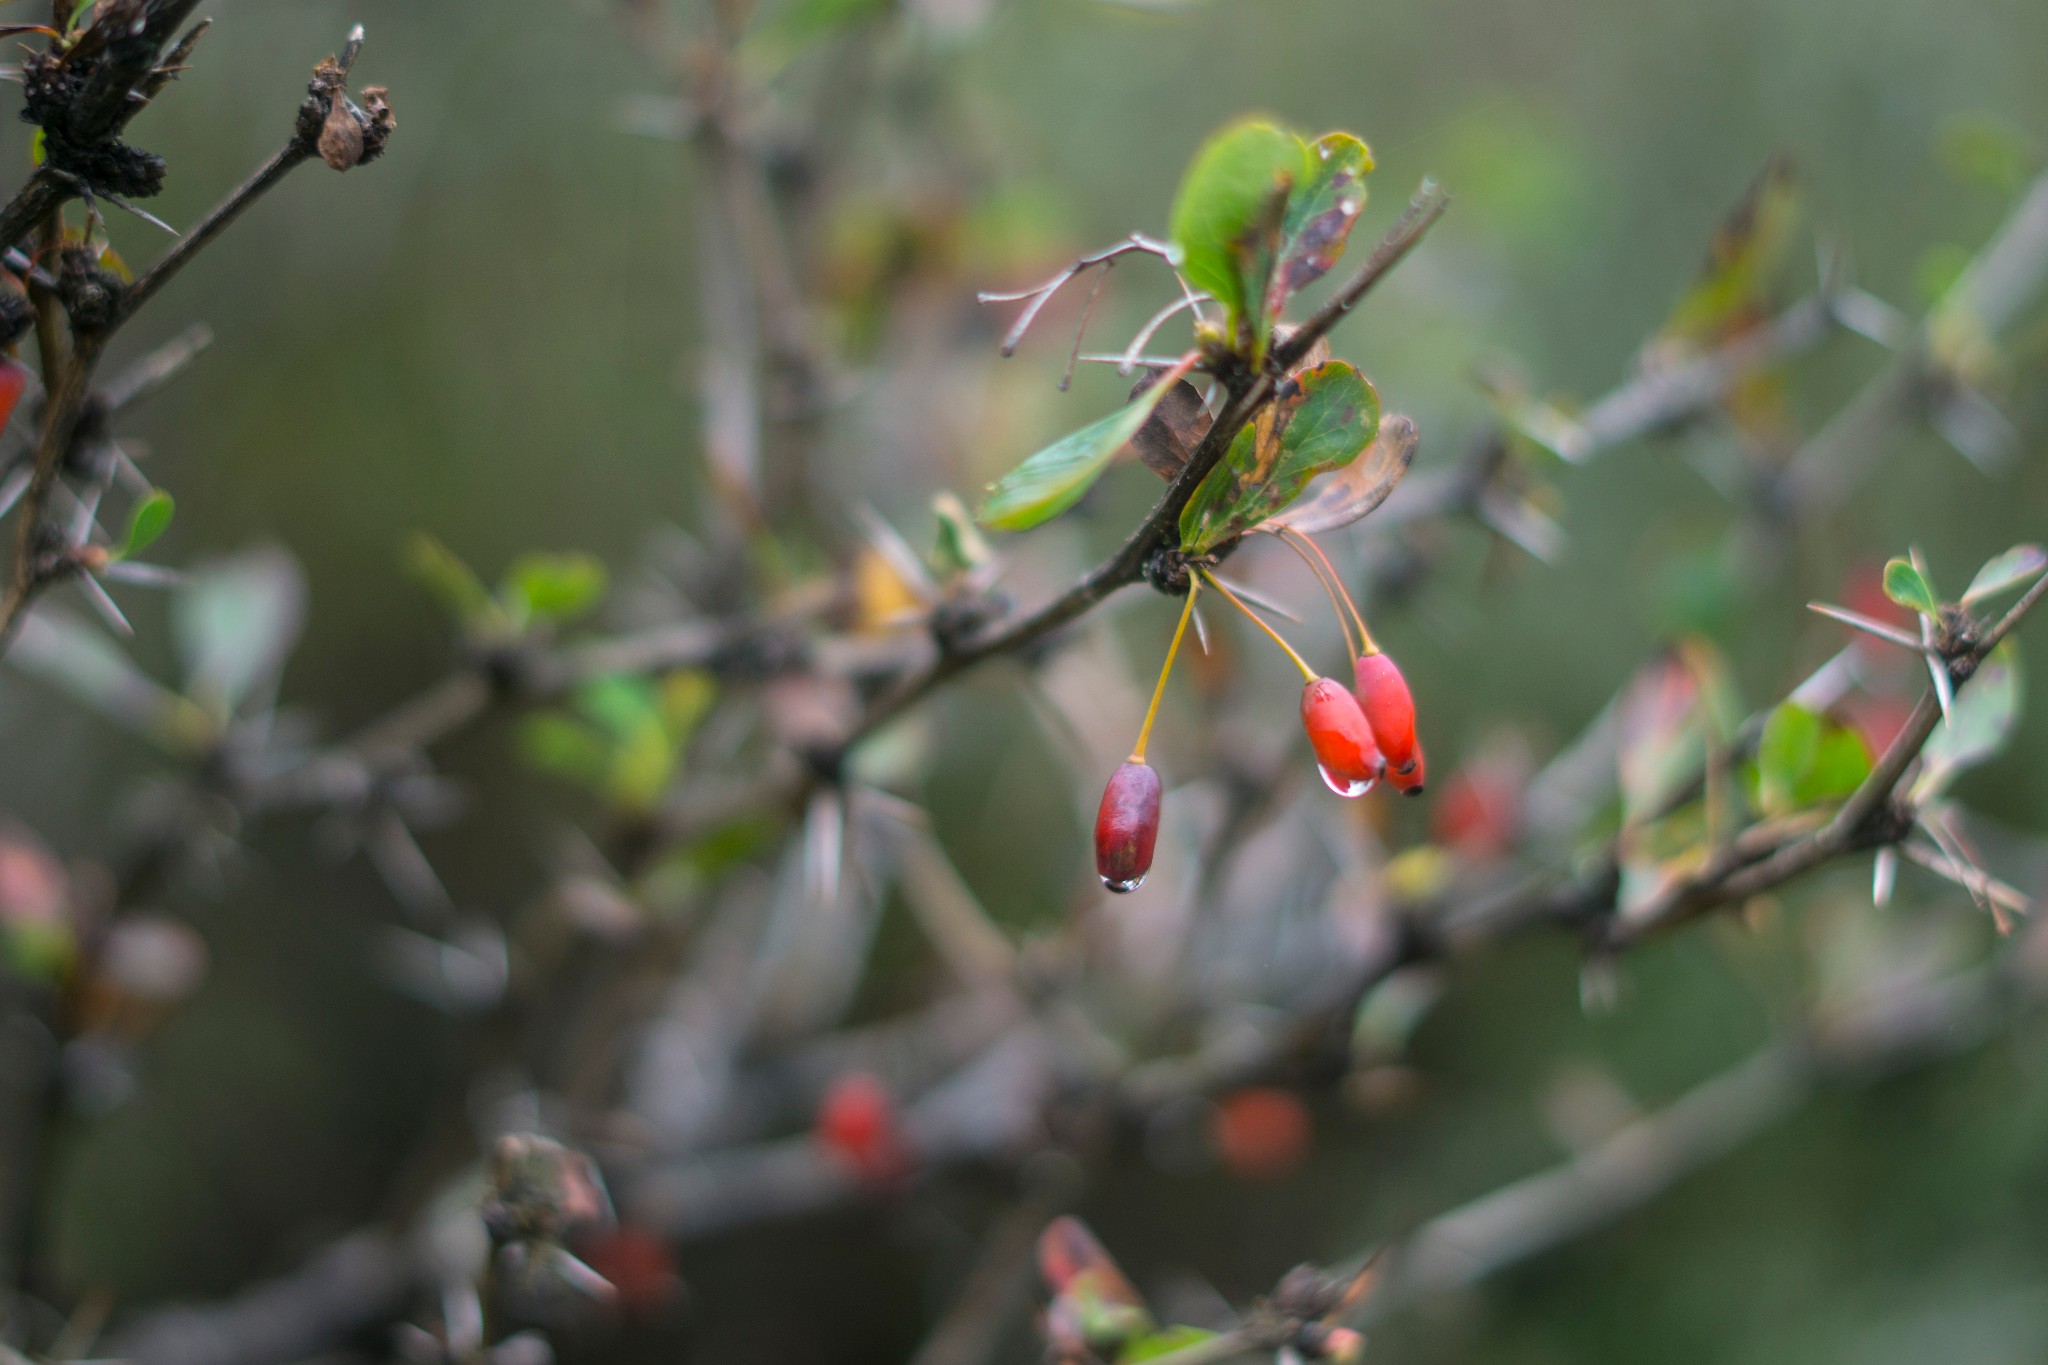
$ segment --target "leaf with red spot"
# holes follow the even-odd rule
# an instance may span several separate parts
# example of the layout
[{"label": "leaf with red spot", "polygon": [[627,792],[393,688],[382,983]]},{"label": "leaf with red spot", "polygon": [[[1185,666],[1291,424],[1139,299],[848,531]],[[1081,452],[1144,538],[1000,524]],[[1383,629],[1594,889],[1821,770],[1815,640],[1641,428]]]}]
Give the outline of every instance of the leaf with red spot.
[{"label": "leaf with red spot", "polygon": [[1380,422],[1380,402],[1371,384],[1348,362],[1332,361],[1298,375],[1293,393],[1274,401],[1237,435],[1223,461],[1209,474],[1185,508],[1180,521],[1182,550],[1202,554],[1263,522],[1293,502],[1316,475],[1351,464],[1376,436]]},{"label": "leaf with red spot", "polygon": [[1331,132],[1309,146],[1310,173],[1291,193],[1283,223],[1280,257],[1272,282],[1267,313],[1277,317],[1288,296],[1324,275],[1344,253],[1350,233],[1367,202],[1365,179],[1375,165],[1367,144],[1347,133]]}]

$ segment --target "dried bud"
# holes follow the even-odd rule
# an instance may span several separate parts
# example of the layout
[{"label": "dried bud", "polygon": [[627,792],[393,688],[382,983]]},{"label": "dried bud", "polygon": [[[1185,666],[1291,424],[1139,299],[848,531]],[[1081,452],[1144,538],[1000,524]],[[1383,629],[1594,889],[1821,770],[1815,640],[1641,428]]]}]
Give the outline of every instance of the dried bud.
[{"label": "dried bud", "polygon": [[323,161],[336,171],[345,171],[360,163],[364,153],[364,128],[351,108],[345,93],[337,90],[330,97],[328,111],[316,143],[317,150]]},{"label": "dried bud", "polygon": [[611,1224],[611,1205],[598,1172],[589,1158],[552,1140],[531,1134],[508,1134],[499,1138],[489,1161],[490,1188],[480,1212],[494,1242],[556,1241],[571,1229]]}]

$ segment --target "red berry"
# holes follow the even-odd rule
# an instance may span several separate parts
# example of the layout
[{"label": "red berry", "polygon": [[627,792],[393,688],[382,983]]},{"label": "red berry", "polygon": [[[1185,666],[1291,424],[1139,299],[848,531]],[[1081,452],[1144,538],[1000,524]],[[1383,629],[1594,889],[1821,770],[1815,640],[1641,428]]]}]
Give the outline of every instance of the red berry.
[{"label": "red berry", "polygon": [[1337,681],[1323,676],[1305,685],[1302,700],[1303,722],[1323,776],[1332,790],[1347,798],[1363,796],[1384,772],[1387,764],[1376,743],[1369,723],[1354,696]]},{"label": "red berry", "polygon": [[1142,762],[1127,761],[1114,772],[1102,797],[1095,828],[1096,869],[1109,891],[1123,893],[1137,889],[1152,864],[1160,818],[1162,784],[1156,770]]},{"label": "red berry", "polygon": [[1423,750],[1418,741],[1415,747],[1410,768],[1406,773],[1390,767],[1388,777],[1389,783],[1404,795],[1417,796],[1423,794],[1426,777],[1426,762]]},{"label": "red berry", "polygon": [[1375,738],[1391,772],[1401,775],[1419,761],[1419,750],[1416,736],[1414,704],[1409,686],[1391,657],[1382,652],[1358,657],[1355,666],[1355,696],[1369,723]]},{"label": "red berry", "polygon": [[828,1090],[817,1114],[816,1133],[820,1141],[849,1161],[865,1180],[886,1184],[905,1172],[909,1164],[907,1147],[901,1135],[892,1096],[881,1080],[865,1072],[853,1072],[838,1078]]},{"label": "red berry", "polygon": [[12,415],[27,386],[31,372],[26,366],[11,357],[0,356],[0,427],[4,427]]},{"label": "red berry", "polygon": [[1267,1087],[1246,1087],[1221,1098],[1216,1109],[1210,1134],[1218,1155],[1230,1173],[1247,1180],[1276,1179],[1293,1171],[1305,1159],[1312,1144],[1312,1123],[1305,1105],[1289,1091]]},{"label": "red berry", "polygon": [[1518,783],[1497,765],[1476,762],[1453,774],[1433,811],[1433,832],[1437,841],[1469,857],[1484,860],[1501,857],[1513,848],[1520,834],[1521,794]]},{"label": "red berry", "polygon": [[632,1316],[658,1316],[676,1304],[684,1288],[678,1275],[673,1253],[665,1241],[645,1229],[623,1224],[581,1240],[577,1248],[578,1256],[616,1289],[618,1306]]}]

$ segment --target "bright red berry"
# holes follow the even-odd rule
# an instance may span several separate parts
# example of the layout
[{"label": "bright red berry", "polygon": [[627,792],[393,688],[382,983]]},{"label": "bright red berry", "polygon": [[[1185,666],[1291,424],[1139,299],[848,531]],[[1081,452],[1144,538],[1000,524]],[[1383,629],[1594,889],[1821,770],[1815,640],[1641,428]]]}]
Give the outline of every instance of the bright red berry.
[{"label": "bright red berry", "polygon": [[1419,762],[1420,754],[1416,734],[1414,701],[1408,685],[1392,658],[1383,652],[1359,656],[1355,665],[1355,696],[1366,717],[1391,773],[1401,774]]},{"label": "bright red berry", "polygon": [[1312,1121],[1304,1104],[1289,1091],[1268,1087],[1248,1087],[1228,1094],[1218,1102],[1211,1128],[1212,1142],[1223,1165],[1234,1175],[1247,1180],[1277,1179],[1294,1171],[1308,1155],[1313,1139]]},{"label": "bright red berry", "polygon": [[1338,795],[1350,798],[1364,795],[1385,771],[1387,764],[1375,741],[1373,731],[1355,697],[1338,682],[1323,676],[1305,685],[1302,700],[1302,719],[1325,781]]},{"label": "bright red berry", "polygon": [[1160,818],[1162,785],[1157,771],[1143,762],[1125,761],[1112,776],[1103,794],[1095,827],[1096,868],[1101,879],[1109,891],[1121,893],[1135,890],[1143,881],[1153,860]]},{"label": "bright red berry", "polygon": [[836,1080],[825,1095],[817,1114],[816,1133],[819,1140],[848,1161],[865,1180],[886,1184],[905,1172],[909,1164],[908,1148],[901,1133],[893,1099],[885,1084],[872,1074],[853,1071]]},{"label": "bright red berry", "polygon": [[10,357],[0,356],[0,427],[4,427],[12,415],[29,382],[31,371],[19,361]]},{"label": "bright red berry", "polygon": [[1423,794],[1426,777],[1426,762],[1423,750],[1418,741],[1415,747],[1410,769],[1406,773],[1390,767],[1388,777],[1389,783],[1404,795],[1417,796]]}]

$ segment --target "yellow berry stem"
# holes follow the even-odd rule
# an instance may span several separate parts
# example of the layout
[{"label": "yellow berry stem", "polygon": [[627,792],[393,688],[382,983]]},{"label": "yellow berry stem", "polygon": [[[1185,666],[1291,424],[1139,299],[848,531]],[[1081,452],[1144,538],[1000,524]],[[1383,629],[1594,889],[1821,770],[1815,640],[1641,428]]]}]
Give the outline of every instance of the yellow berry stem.
[{"label": "yellow berry stem", "polygon": [[1127,762],[1144,764],[1149,739],[1177,653],[1192,615],[1200,582],[1191,578],[1181,614],[1170,644],[1167,656],[1157,681],[1135,746]]},{"label": "yellow berry stem", "polygon": [[1286,641],[1267,623],[1209,571],[1205,569],[1200,571],[1202,577],[1245,615],[1277,645],[1283,650],[1300,671],[1307,682],[1314,682],[1319,676]]}]

